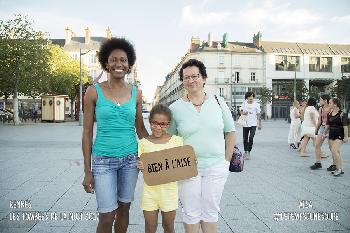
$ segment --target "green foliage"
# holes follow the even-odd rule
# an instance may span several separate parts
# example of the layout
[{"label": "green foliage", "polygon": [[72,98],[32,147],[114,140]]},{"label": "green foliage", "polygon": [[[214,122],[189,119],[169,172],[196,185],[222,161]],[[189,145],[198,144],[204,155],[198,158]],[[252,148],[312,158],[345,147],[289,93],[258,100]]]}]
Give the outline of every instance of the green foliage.
[{"label": "green foliage", "polygon": [[[33,29],[32,22],[25,16],[15,14],[14,18],[6,22],[0,20],[0,96],[5,96],[5,98],[16,93],[34,97],[43,94],[65,94],[74,100],[76,93],[76,86],[79,86],[80,75],[79,62],[73,59],[62,50],[59,46],[50,44],[49,40],[44,37],[42,32],[38,32]],[[83,67],[83,82],[87,82],[88,78],[86,70]]]},{"label": "green foliage", "polygon": [[[51,73],[48,84],[48,90],[45,92],[52,94],[61,94],[68,95],[73,101],[77,93],[76,88],[80,83],[80,72],[79,61],[75,60],[68,55],[62,48],[57,45],[50,45],[50,54],[49,58],[50,72]],[[83,83],[87,82],[88,78],[87,73],[85,69],[83,69],[82,76]]]},{"label": "green foliage", "polygon": [[313,97],[313,98],[317,99],[319,98],[322,91],[317,87],[315,86],[310,86],[308,94],[309,97]]},{"label": "green foliage", "polygon": [[[308,99],[309,93],[307,86],[306,87],[305,81],[301,80],[297,80],[296,85],[296,99],[300,101],[301,100],[303,100]],[[294,82],[288,82],[285,89],[284,94],[286,96],[288,96],[288,98],[291,102],[294,101]]]},{"label": "green foliage", "polygon": [[259,94],[259,99],[262,104],[265,105],[272,102],[273,94],[272,90],[266,87],[262,87],[258,89],[257,94]]},{"label": "green foliage", "polygon": [[44,38],[44,34],[42,32],[33,30],[31,21],[25,16],[15,15],[14,19],[12,19],[6,22],[0,19],[0,95],[10,96],[19,93],[30,96],[38,96],[41,92],[41,84],[49,77],[49,69],[47,61],[49,53],[48,52],[48,39]]},{"label": "green foliage", "polygon": [[332,93],[336,95],[336,96],[344,101],[350,101],[350,78],[346,78],[344,75],[341,79],[337,80],[336,84],[333,88]]},{"label": "green foliage", "polygon": [[266,119],[266,104],[271,103],[272,101],[273,95],[273,91],[270,89],[266,87],[261,87],[257,89],[257,93],[255,94],[259,95],[259,99],[261,103],[262,111],[263,120],[264,119]]}]

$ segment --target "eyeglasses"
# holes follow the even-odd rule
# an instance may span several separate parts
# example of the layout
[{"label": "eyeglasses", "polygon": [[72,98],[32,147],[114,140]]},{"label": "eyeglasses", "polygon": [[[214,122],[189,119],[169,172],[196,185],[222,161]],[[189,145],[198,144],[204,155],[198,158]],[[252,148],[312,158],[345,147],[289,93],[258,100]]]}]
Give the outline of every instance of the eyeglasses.
[{"label": "eyeglasses", "polygon": [[157,127],[158,126],[162,128],[165,128],[169,126],[169,122],[164,122],[150,121],[151,128],[152,127]]},{"label": "eyeglasses", "polygon": [[199,78],[200,74],[194,74],[196,75],[187,76],[183,77],[183,81],[186,82],[190,81],[191,78],[194,82],[195,81]]}]

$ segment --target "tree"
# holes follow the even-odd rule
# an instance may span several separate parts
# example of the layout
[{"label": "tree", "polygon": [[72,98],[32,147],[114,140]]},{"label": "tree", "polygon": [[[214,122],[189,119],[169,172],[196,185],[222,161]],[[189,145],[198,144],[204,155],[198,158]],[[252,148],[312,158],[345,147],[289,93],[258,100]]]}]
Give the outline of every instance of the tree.
[{"label": "tree", "polygon": [[271,103],[272,101],[273,95],[273,91],[270,89],[266,87],[260,87],[262,88],[258,88],[257,94],[259,94],[259,99],[261,103],[263,108],[262,112],[264,113],[264,120],[266,116],[266,104]]},{"label": "tree", "polygon": [[[71,101],[71,109],[73,112],[73,103],[76,97],[77,93],[77,87],[79,87],[80,81],[80,68],[79,61],[75,60],[68,55],[62,48],[57,45],[50,45],[50,54],[49,58],[50,72],[51,74],[48,83],[48,88],[45,92],[47,93],[61,95],[68,95]],[[88,82],[88,76],[86,70],[82,66],[82,77],[83,83]]]},{"label": "tree", "polygon": [[[304,80],[297,80],[296,85],[296,100],[304,100],[308,98],[309,92]],[[288,96],[288,98],[292,103],[294,100],[294,82],[288,82],[286,86],[284,95],[287,96]]]},{"label": "tree", "polygon": [[39,95],[41,91],[41,87],[40,83],[49,77],[49,69],[47,61],[49,53],[48,52],[48,41],[42,32],[33,30],[32,23],[26,16],[19,15],[15,15],[14,18],[5,22],[0,19],[0,52],[1,56],[0,63],[0,93],[6,96],[13,95],[14,124],[18,125],[20,122],[18,115],[18,94],[22,94],[32,96]]},{"label": "tree", "polygon": [[319,87],[315,86],[310,86],[309,89],[308,96],[310,97],[314,97],[312,98],[318,99],[319,97],[321,92],[322,92]]},{"label": "tree", "polygon": [[348,78],[345,76],[344,75],[341,79],[337,80],[335,85],[333,88],[332,93],[336,95],[337,97],[343,101],[344,108],[346,108],[346,103],[350,101],[350,78]]}]

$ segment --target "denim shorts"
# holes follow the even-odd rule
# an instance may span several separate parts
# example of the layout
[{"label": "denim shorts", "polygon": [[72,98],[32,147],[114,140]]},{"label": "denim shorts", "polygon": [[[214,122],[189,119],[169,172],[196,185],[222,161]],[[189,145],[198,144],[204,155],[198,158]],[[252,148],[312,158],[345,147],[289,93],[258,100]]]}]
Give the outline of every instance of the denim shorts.
[{"label": "denim shorts", "polygon": [[97,204],[97,211],[100,213],[107,213],[117,209],[118,205],[118,201],[125,203],[131,203],[134,199],[134,193],[139,171],[136,166],[137,157],[137,153],[124,157],[120,158],[116,157],[96,156],[92,156],[92,172],[94,180],[94,188],[96,196]]}]

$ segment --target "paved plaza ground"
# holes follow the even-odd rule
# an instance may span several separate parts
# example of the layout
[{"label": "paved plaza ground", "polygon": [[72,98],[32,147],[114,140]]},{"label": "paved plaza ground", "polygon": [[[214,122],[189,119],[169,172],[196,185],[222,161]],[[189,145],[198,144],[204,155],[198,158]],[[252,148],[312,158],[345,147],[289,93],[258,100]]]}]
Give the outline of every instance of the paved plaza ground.
[{"label": "paved plaza ground", "polygon": [[[301,157],[286,145],[289,125],[286,121],[265,121],[262,131],[257,131],[251,160],[247,161],[243,173],[231,173],[226,184],[222,199],[218,233],[291,232],[350,232],[350,143],[345,144],[342,149],[345,174],[340,177],[335,177],[325,170],[332,162],[330,157],[322,161],[323,168],[315,171],[308,169],[314,162],[314,153],[310,144],[308,148],[311,157]],[[0,233],[32,232],[36,233],[95,232],[97,223],[96,216],[96,201],[94,195],[85,193],[81,184],[83,176],[83,163],[81,151],[81,135],[82,129],[75,121],[65,123],[29,123],[19,126],[0,124]],[[135,194],[137,200],[132,204],[129,232],[140,233],[144,231],[143,215],[140,209],[140,195],[142,179],[140,175]],[[335,220],[295,220],[296,216],[286,214],[295,212],[334,213]],[[48,218],[41,221],[31,219],[30,213],[49,212]],[[176,232],[184,232],[181,220],[181,210],[179,208],[176,219]],[[31,206],[16,206],[13,200],[29,200]],[[242,129],[238,126],[238,145],[242,149]],[[327,143],[323,149],[330,156]],[[304,208],[299,208],[300,201],[305,204]],[[160,224],[157,232],[163,232]],[[76,219],[83,213],[83,219]]]}]

